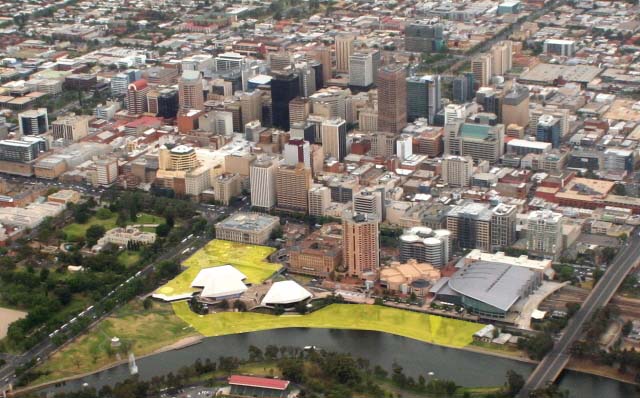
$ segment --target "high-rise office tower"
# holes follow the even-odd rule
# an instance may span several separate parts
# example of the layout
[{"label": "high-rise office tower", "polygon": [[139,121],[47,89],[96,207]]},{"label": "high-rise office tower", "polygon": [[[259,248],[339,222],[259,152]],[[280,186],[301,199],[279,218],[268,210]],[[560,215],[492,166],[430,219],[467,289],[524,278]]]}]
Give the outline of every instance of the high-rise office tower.
[{"label": "high-rise office tower", "polygon": [[500,250],[511,246],[516,240],[517,208],[515,205],[509,205],[501,203],[492,209],[491,230],[491,242],[492,250]]},{"label": "high-rise office tower", "polygon": [[47,108],[37,108],[39,109],[29,110],[18,114],[19,131],[21,136],[42,134],[47,132],[49,128]]},{"label": "high-rise office tower", "polygon": [[86,116],[72,114],[70,115],[60,117],[51,124],[52,135],[54,139],[61,139],[67,142],[75,142],[88,135],[90,117]]},{"label": "high-rise office tower", "polygon": [[200,110],[204,110],[204,95],[201,75],[199,71],[187,70],[189,71],[184,71],[179,81],[179,99],[180,111],[183,112],[193,109]]},{"label": "high-rise office tower", "polygon": [[316,60],[321,63],[322,67],[322,77],[323,87],[332,77],[332,70],[331,49],[326,46],[322,45],[314,48],[312,52],[312,57]]},{"label": "high-rise office tower", "polygon": [[491,79],[492,73],[492,58],[490,54],[482,54],[472,59],[471,64],[471,68],[475,84],[476,83],[481,87],[489,85]]},{"label": "high-rise office tower", "polygon": [[250,93],[244,92],[240,94],[240,103],[242,119],[242,125],[245,126],[250,122],[255,121],[261,121],[262,117],[262,91],[258,89],[251,92]]},{"label": "high-rise office tower", "polygon": [[255,161],[250,167],[251,206],[266,210],[270,210],[276,206],[276,172],[278,164],[276,159],[268,156],[263,156]]},{"label": "high-rise office tower", "polygon": [[346,138],[347,132],[345,120],[340,118],[332,118],[322,122],[321,127],[322,144],[325,156],[333,157],[342,162],[347,154],[347,145]]},{"label": "high-rise office tower", "polygon": [[287,74],[281,74],[277,75],[272,79],[271,84],[272,114],[272,125],[288,132],[290,125],[289,102],[300,95],[300,86],[298,74],[292,73]]},{"label": "high-rise office tower", "polygon": [[376,50],[372,51],[359,51],[352,54],[349,59],[349,85],[356,88],[365,89],[370,87],[375,83],[380,62],[380,52]]},{"label": "high-rise office tower", "polygon": [[441,51],[444,47],[444,42],[445,44],[443,25],[439,23],[431,24],[417,22],[409,24],[405,27],[405,50],[412,52],[428,53]]},{"label": "high-rise office tower", "polygon": [[296,71],[299,76],[300,88],[300,96],[304,97],[308,97],[316,92],[316,72],[309,63],[304,62],[296,65]]},{"label": "high-rise office tower", "polygon": [[474,170],[473,163],[473,159],[470,157],[456,156],[448,155],[450,156],[445,156],[442,162],[442,179],[449,185],[453,187],[468,187]]},{"label": "high-rise office tower", "polygon": [[504,134],[505,130],[504,125],[500,124],[492,126],[484,124],[470,123],[463,123],[459,120],[448,123],[445,127],[445,154],[463,156],[470,156],[476,161],[486,160],[493,164],[497,162],[504,152]]},{"label": "high-rise office tower", "polygon": [[141,79],[129,84],[126,97],[127,109],[128,113],[134,115],[139,115],[143,113],[147,112],[148,108],[147,95],[150,89],[147,84],[146,80]]},{"label": "high-rise office tower", "polygon": [[492,60],[492,76],[502,76],[512,68],[512,57],[513,50],[512,43],[510,40],[506,40],[496,44],[491,48],[490,52]]},{"label": "high-rise office tower", "polygon": [[331,201],[331,190],[327,187],[320,184],[314,184],[309,191],[309,215],[317,217],[321,217],[325,216],[327,208],[329,208]]},{"label": "high-rise office tower", "polygon": [[270,68],[273,73],[285,73],[290,72],[290,70],[293,66],[293,60],[291,54],[282,52],[278,53],[269,53],[269,64]]},{"label": "high-rise office tower", "polygon": [[446,216],[446,227],[452,234],[452,242],[460,248],[465,249],[472,249],[476,248],[488,252],[491,248],[491,220],[492,214],[487,205],[481,203],[471,202],[466,202],[450,209]]},{"label": "high-rise office tower", "polygon": [[407,107],[406,102],[407,98],[406,75],[404,68],[399,65],[389,65],[380,69],[378,76],[378,130],[385,132],[400,133],[407,123]]},{"label": "high-rise office tower", "polygon": [[384,221],[385,215],[384,213],[385,207],[384,189],[365,188],[353,195],[353,212],[357,214],[364,214],[380,222]]},{"label": "high-rise office tower", "polygon": [[377,271],[379,267],[379,233],[378,222],[375,218],[362,214],[355,214],[350,211],[345,211],[342,218],[343,222],[343,265],[348,275],[353,277],[362,278],[364,274]]},{"label": "high-rise office tower", "polygon": [[314,92],[321,89],[324,85],[324,78],[323,71],[324,67],[323,66],[320,62],[316,60],[311,60],[313,61],[309,61],[309,65],[313,71],[314,72],[315,80],[315,88]]},{"label": "high-rise office tower", "polygon": [[373,78],[372,61],[370,53],[360,52],[356,52],[349,57],[349,86],[357,88],[367,88],[374,84]]},{"label": "high-rise office tower", "polygon": [[167,119],[175,118],[177,114],[179,106],[179,94],[177,89],[171,88],[167,88],[159,91],[157,98],[157,115]]},{"label": "high-rise office tower", "polygon": [[289,115],[290,125],[307,122],[306,121],[309,115],[311,106],[308,98],[297,97],[289,102]]},{"label": "high-rise office tower", "polygon": [[284,211],[299,213],[307,213],[308,209],[308,192],[312,184],[311,170],[305,167],[301,162],[294,166],[280,165],[276,171],[276,186],[277,208]]},{"label": "high-rise office tower", "polygon": [[526,128],[529,123],[529,91],[527,87],[522,85],[514,84],[510,91],[502,98],[502,123],[507,126],[514,124]]},{"label": "high-rise office tower", "polygon": [[563,251],[562,238],[562,231],[563,219],[562,214],[553,212],[549,210],[537,210],[529,213],[527,221],[527,250],[531,253],[548,257],[556,257]]},{"label": "high-rise office tower", "polygon": [[559,119],[547,114],[540,116],[537,123],[536,138],[537,141],[548,142],[552,144],[553,148],[559,148],[561,144],[562,135],[562,131]]},{"label": "high-rise office tower", "polygon": [[306,167],[311,169],[311,148],[310,143],[301,139],[291,139],[284,145],[283,154],[283,163],[290,166],[294,166],[301,162]]},{"label": "high-rise office tower", "polygon": [[472,100],[475,96],[474,83],[473,73],[468,72],[463,75],[460,75],[455,78],[452,83],[452,98],[454,102],[459,103],[464,103]]},{"label": "high-rise office tower", "polygon": [[424,118],[428,119],[429,123],[433,125],[435,116],[441,109],[441,84],[439,75],[427,76],[417,77],[415,76],[407,78],[407,85],[406,89],[407,95],[407,119],[410,123],[419,118]]},{"label": "high-rise office tower", "polygon": [[339,33],[335,38],[336,69],[337,73],[348,73],[349,69],[349,59],[352,54],[354,50],[354,45],[355,35],[350,33]]},{"label": "high-rise office tower", "polygon": [[20,139],[4,140],[0,140],[0,161],[4,161],[25,163],[30,162],[38,158],[43,153],[49,149],[48,141],[41,137],[25,136]]}]

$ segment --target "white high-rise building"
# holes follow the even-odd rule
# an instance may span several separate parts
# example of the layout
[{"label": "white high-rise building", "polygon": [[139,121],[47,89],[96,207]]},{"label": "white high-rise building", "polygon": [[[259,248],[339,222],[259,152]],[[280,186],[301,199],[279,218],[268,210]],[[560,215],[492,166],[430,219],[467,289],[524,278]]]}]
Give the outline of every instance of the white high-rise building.
[{"label": "white high-rise building", "polygon": [[457,119],[464,119],[465,115],[465,109],[463,105],[455,104],[448,104],[445,108],[444,113],[445,119],[444,124],[446,125],[452,122]]},{"label": "white high-rise building", "polygon": [[335,157],[338,161],[342,161],[347,154],[347,144],[346,137],[347,133],[345,120],[340,118],[334,118],[322,122],[321,127],[322,144],[325,156]]},{"label": "white high-rise building", "polygon": [[118,165],[116,159],[108,158],[110,159],[100,159],[95,161],[96,171],[96,185],[103,186],[108,186],[114,183],[118,176]]},{"label": "white high-rise building", "polygon": [[470,185],[470,181],[473,174],[473,159],[468,156],[446,156],[442,162],[442,179],[448,184],[453,187],[467,187]]},{"label": "white high-rise building", "polygon": [[270,210],[276,206],[276,172],[278,165],[278,161],[274,158],[264,156],[257,160],[251,165],[250,170],[251,203],[253,207]]},{"label": "white high-rise building", "polygon": [[216,134],[228,136],[233,134],[233,115],[231,112],[223,111],[216,111],[214,114],[214,130]]},{"label": "white high-rise building", "polygon": [[374,53],[370,52],[356,52],[349,57],[349,85],[352,86],[365,88],[371,86],[374,82],[374,61],[373,57]]},{"label": "white high-rise building", "polygon": [[403,134],[397,138],[396,143],[396,154],[398,158],[402,161],[413,155],[413,136],[409,134]]},{"label": "white high-rise building", "polygon": [[314,184],[309,191],[309,215],[319,217],[325,216],[327,208],[329,208],[331,201],[331,191],[328,187],[318,184]]},{"label": "white high-rise building", "polygon": [[370,188],[366,188],[353,195],[353,212],[359,214],[364,214],[380,222],[384,220],[384,194],[383,190],[372,189]]},{"label": "white high-rise building", "polygon": [[527,231],[528,235],[527,242],[527,248],[529,252],[547,257],[556,257],[563,251],[562,238],[562,229],[563,221],[562,214],[553,212],[549,210],[538,210],[530,212],[527,221]]},{"label": "white high-rise building", "polygon": [[295,166],[298,163],[303,163],[305,166],[305,168],[311,168],[311,147],[308,141],[300,139],[294,139],[289,141],[284,145],[283,154],[284,160],[284,164],[291,166]]},{"label": "white high-rise building", "polygon": [[231,70],[236,69],[240,69],[245,63],[246,57],[240,54],[231,52],[227,52],[221,54],[216,57],[214,61],[215,67],[218,72]]}]

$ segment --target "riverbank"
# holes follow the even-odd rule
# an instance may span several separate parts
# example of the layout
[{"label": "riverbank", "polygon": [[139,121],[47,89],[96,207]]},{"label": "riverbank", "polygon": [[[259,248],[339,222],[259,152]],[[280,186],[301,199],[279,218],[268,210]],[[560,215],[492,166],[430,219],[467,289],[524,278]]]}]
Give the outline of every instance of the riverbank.
[{"label": "riverbank", "polygon": [[[118,336],[121,340],[129,343],[138,359],[173,350],[179,350],[201,342],[207,337],[244,334],[257,331],[297,328],[376,331],[404,337],[438,346],[448,347],[530,364],[536,364],[521,352],[475,345],[471,336],[483,325],[378,306],[335,304],[311,314],[300,316],[291,315],[279,316],[251,313],[220,313],[202,316],[192,313],[184,302],[188,316],[177,317],[170,305],[157,304],[150,310],[144,310],[139,303],[133,302],[99,324],[82,337],[60,351],[38,368],[43,374],[33,384],[41,384],[63,380],[72,380],[117,366],[121,363],[108,348],[111,337]],[[628,375],[621,375],[614,369],[576,361],[570,364],[570,369],[623,382],[633,382]]]}]

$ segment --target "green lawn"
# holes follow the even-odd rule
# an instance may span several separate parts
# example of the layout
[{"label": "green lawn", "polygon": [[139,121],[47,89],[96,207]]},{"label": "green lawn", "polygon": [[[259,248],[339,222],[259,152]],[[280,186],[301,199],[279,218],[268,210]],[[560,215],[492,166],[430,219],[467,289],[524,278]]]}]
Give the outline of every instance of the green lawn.
[{"label": "green lawn", "polygon": [[124,266],[128,268],[134,265],[139,262],[140,258],[140,253],[135,251],[125,250],[118,254],[118,261]]},{"label": "green lawn", "polygon": [[249,283],[257,284],[261,283],[282,267],[278,264],[269,263],[266,258],[274,252],[274,248],[263,246],[245,244],[221,240],[212,240],[203,248],[195,253],[182,264],[188,268],[175,278],[157,290],[157,293],[172,295],[182,294],[195,291],[190,285],[201,269],[216,266],[230,264],[246,275]]},{"label": "green lawn", "polygon": [[472,343],[472,335],[483,327],[480,324],[381,306],[346,304],[334,304],[307,315],[289,315],[277,316],[247,312],[228,312],[212,314],[203,316],[193,313],[186,302],[173,303],[174,310],[178,316],[205,336],[215,336],[272,329],[294,327],[348,329],[370,330],[390,333],[434,344],[453,347],[463,347]]},{"label": "green lawn", "polygon": [[[195,331],[176,316],[170,305],[157,303],[148,311],[144,310],[139,301],[134,301],[118,310],[87,333],[55,354],[40,366],[37,370],[50,373],[41,377],[34,384],[55,380],[85,372],[93,371],[119,360],[114,351],[109,349],[111,337],[117,336],[125,344],[130,344],[133,352],[138,356],[151,353],[165,346],[173,343],[185,337],[199,335]],[[127,354],[120,354],[121,359],[127,359]]]},{"label": "green lawn", "polygon": [[[76,223],[71,224],[63,228],[63,232],[65,233],[66,240],[71,241],[76,241],[85,237],[86,231],[91,225],[102,225],[107,230],[109,230],[117,227],[116,220],[117,222],[117,213],[112,213],[110,218],[106,219],[100,219],[93,215],[87,222],[82,224]],[[140,213],[136,222],[128,221],[127,224],[160,224],[165,222],[165,218],[145,213]],[[155,232],[155,228],[152,228],[151,232]]]}]

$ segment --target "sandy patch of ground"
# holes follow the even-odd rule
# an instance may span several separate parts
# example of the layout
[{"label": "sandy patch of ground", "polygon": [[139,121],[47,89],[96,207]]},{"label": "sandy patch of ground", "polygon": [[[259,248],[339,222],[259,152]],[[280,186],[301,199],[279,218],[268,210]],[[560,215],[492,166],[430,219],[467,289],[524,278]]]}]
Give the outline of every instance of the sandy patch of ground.
[{"label": "sandy patch of ground", "polygon": [[0,339],[6,337],[9,325],[15,321],[23,318],[27,316],[26,312],[5,308],[0,307]]}]

